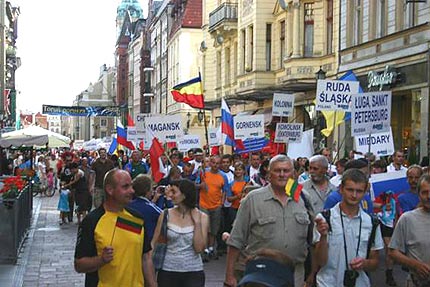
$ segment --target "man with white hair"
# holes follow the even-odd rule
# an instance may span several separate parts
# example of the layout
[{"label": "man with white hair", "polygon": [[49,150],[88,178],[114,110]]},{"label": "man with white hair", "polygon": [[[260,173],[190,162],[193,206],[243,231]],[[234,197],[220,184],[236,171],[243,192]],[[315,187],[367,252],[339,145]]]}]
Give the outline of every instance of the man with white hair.
[{"label": "man with white hair", "polygon": [[303,183],[303,191],[309,195],[311,203],[315,212],[320,212],[323,210],[324,204],[329,194],[337,188],[332,184],[327,176],[327,171],[329,163],[326,157],[322,155],[315,155],[309,159],[309,169],[310,179],[309,179]]}]

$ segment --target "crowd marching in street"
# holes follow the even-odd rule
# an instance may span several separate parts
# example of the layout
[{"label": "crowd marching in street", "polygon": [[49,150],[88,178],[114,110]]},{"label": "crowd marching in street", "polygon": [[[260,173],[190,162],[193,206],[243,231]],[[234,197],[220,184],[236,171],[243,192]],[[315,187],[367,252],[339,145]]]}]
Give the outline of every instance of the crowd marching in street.
[{"label": "crowd marching in street", "polygon": [[[246,286],[373,286],[369,274],[382,264],[385,268],[386,286],[399,286],[392,268],[397,263],[408,273],[407,286],[417,287],[430,286],[430,178],[428,158],[424,158],[420,165],[406,165],[404,151],[398,149],[391,157],[377,158],[372,154],[358,155],[352,151],[348,158],[332,160],[333,153],[326,147],[310,158],[303,157],[292,159],[285,154],[272,154],[261,152],[246,154],[212,154],[199,148],[193,149],[184,154],[173,148],[156,158],[150,158],[150,154],[136,150],[128,154],[121,150],[110,155],[103,147],[97,151],[53,150],[46,152],[15,152],[3,157],[1,164],[3,175],[21,174],[30,169],[34,170],[42,191],[56,190],[60,192],[58,207],[60,225],[79,224],[75,253],[75,271],[86,274],[85,286],[205,286],[204,263],[226,256],[225,287]],[[407,188],[401,192],[388,189],[375,193],[371,183],[376,173],[406,173]],[[385,249],[385,263],[379,260],[379,253]]]}]

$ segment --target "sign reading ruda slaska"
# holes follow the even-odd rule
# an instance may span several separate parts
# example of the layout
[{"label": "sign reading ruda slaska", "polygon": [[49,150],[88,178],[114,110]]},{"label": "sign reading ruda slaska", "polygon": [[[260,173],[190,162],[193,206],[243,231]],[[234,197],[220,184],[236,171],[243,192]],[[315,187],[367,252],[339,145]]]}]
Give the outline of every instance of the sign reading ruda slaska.
[{"label": "sign reading ruda slaska", "polygon": [[359,81],[350,81],[328,80],[318,80],[317,86],[316,101],[316,110],[325,111],[332,111],[337,110],[346,111],[350,111],[351,96],[359,92]]}]

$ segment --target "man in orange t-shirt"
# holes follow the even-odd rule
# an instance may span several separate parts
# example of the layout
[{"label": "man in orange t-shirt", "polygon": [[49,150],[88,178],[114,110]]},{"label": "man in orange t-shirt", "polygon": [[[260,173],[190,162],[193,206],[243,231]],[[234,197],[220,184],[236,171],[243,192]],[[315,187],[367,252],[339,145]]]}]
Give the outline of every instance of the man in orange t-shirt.
[{"label": "man in orange t-shirt", "polygon": [[214,249],[214,245],[216,236],[219,231],[221,222],[221,211],[222,205],[225,199],[225,195],[229,192],[230,187],[226,176],[220,169],[221,158],[217,155],[215,155],[210,158],[210,168],[201,173],[200,197],[199,204],[202,211],[208,214],[210,222],[209,238],[208,243],[208,247],[205,251],[204,257],[205,261],[209,257],[216,256]]}]

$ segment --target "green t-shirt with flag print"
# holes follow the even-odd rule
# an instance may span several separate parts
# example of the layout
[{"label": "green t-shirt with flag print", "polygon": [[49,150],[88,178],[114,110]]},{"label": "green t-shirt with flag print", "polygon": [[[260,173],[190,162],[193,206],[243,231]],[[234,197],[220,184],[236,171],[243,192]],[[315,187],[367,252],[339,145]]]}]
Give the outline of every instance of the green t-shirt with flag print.
[{"label": "green t-shirt with flag print", "polygon": [[143,286],[142,259],[142,254],[151,250],[151,246],[145,231],[144,225],[144,221],[140,214],[133,210],[127,208],[120,212],[116,213],[105,211],[103,205],[90,213],[83,221],[78,231],[78,235],[75,253],[75,258],[90,257],[101,255],[103,248],[107,246],[112,246],[114,251],[114,259],[109,263],[105,265],[95,272],[86,274],[85,286]]}]

